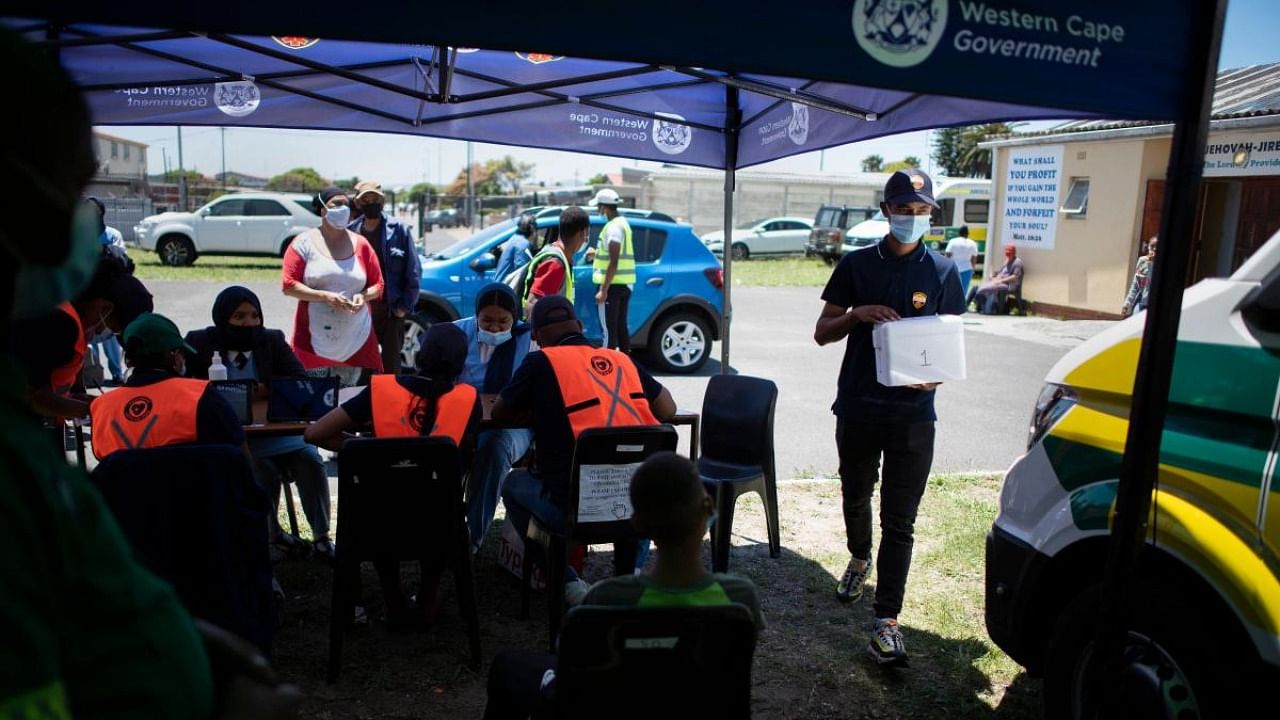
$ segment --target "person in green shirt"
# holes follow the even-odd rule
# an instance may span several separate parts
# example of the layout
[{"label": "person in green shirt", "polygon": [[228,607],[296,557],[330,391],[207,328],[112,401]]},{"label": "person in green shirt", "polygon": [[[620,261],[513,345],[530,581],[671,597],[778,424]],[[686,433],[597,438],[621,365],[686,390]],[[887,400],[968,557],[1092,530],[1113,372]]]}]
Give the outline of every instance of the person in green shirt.
[{"label": "person in green shirt", "polygon": [[[28,405],[23,375],[13,359],[13,344],[23,340],[0,332],[0,575],[0,720],[60,720],[64,718],[208,718],[219,712],[228,717],[292,717],[297,694],[276,686],[265,661],[214,628],[198,628],[168,585],[138,565],[103,500],[82,471],[69,465]],[[9,32],[0,30],[0,64],[23,69],[14,75],[11,89],[43,111],[15,114],[13,134],[24,139],[0,153],[0,172],[24,189],[24,211],[41,220],[38,241],[23,226],[0,227],[0,315],[7,323],[39,316],[84,289],[102,255],[97,239],[97,218],[76,200],[95,168],[88,111],[67,77],[46,55]]]},{"label": "person in green shirt", "polygon": [[[706,572],[703,556],[703,539],[714,518],[713,505],[692,462],[673,452],[661,452],[650,457],[635,470],[630,489],[634,523],[641,534],[651,537],[657,548],[655,565],[651,574],[615,577],[599,582],[588,591],[583,606],[666,607],[714,606],[735,603],[745,606],[753,617],[758,632],[766,627],[755,587],[749,580],[727,574]],[[554,685],[555,655],[527,650],[502,650],[490,666],[485,720],[526,717],[554,708]]]}]

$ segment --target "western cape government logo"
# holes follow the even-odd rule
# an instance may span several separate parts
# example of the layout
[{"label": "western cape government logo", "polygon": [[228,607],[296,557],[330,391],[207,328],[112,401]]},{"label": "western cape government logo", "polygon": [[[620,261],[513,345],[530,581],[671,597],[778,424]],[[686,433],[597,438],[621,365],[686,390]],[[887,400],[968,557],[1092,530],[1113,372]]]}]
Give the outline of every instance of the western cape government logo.
[{"label": "western cape government logo", "polygon": [[947,0],[855,0],[852,21],[854,34],[858,43],[871,57],[884,64],[902,68],[915,66],[928,59],[941,40],[947,21]]},{"label": "western cape government logo", "polygon": [[683,117],[675,114],[659,112],[655,115],[672,119],[667,120],[653,119],[652,140],[655,146],[665,154],[674,155],[682,153],[688,148],[692,140],[692,130],[689,126],[682,124]]},{"label": "western cape government logo", "polygon": [[272,36],[272,39],[278,44],[286,48],[293,50],[298,50],[306,48],[316,44],[320,39],[314,38],[295,36]]},{"label": "western cape government logo", "polygon": [[232,117],[244,117],[253,113],[259,106],[261,99],[260,91],[252,81],[235,81],[237,82],[216,83],[214,94],[215,103],[219,110]]},{"label": "western cape government logo", "polygon": [[791,121],[788,125],[788,137],[795,145],[802,145],[806,142],[809,131],[809,107],[805,105],[797,103],[791,103],[792,111]]}]

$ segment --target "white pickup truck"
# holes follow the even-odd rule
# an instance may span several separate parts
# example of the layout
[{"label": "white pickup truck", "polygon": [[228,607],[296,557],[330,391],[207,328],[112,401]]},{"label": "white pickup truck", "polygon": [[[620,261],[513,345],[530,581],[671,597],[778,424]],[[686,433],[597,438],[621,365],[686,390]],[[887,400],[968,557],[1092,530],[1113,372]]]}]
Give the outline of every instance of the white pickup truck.
[{"label": "white pickup truck", "polygon": [[309,229],[319,227],[321,220],[311,209],[310,196],[295,194],[255,192],[227,194],[214,200],[194,212],[168,212],[148,217],[135,226],[135,238],[142,249],[156,251],[164,264],[174,266],[190,265],[202,254],[255,255],[282,255],[295,236]]}]

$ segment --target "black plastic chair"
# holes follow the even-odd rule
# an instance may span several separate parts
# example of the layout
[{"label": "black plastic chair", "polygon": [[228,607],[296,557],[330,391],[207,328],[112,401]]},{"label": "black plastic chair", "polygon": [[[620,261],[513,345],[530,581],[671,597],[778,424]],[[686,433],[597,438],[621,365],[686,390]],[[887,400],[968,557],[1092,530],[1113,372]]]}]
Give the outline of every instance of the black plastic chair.
[{"label": "black plastic chair", "polygon": [[614,544],[614,575],[632,574],[634,570],[639,537],[631,521],[629,498],[612,521],[585,521],[580,518],[580,480],[583,466],[638,464],[655,452],[676,450],[679,436],[673,427],[667,425],[590,428],[579,436],[576,442],[570,477],[567,525],[563,534],[553,532],[533,516],[526,534],[521,595],[522,618],[528,618],[534,561],[538,561],[546,573],[549,625],[549,645],[553,651],[564,609],[563,590],[570,545]]},{"label": "black plastic chair", "polygon": [[711,531],[713,566],[715,573],[728,570],[733,518],[737,498],[748,492],[757,492],[762,499],[766,516],[770,557],[780,557],[780,540],[774,446],[774,418],[778,389],[772,381],[739,375],[718,375],[710,378],[704,397],[702,414],[701,451],[698,462],[699,473],[716,506],[717,520]]},{"label": "black plastic chair", "polygon": [[561,633],[555,695],[559,718],[640,718],[669,717],[750,718],[751,672],[757,632],[748,609],[739,603],[720,606],[656,608],[628,608],[584,606],[570,610]]},{"label": "black plastic chair", "polygon": [[275,622],[268,543],[269,498],[258,484],[241,449],[231,445],[183,445],[113,452],[95,468],[92,477],[141,563],[173,586],[184,606],[192,614],[252,642],[269,657]]},{"label": "black plastic chair", "polygon": [[472,668],[479,668],[481,650],[475,588],[462,494],[462,471],[459,451],[451,440],[431,437],[350,439],[338,455],[340,501],[336,528],[338,533],[331,614],[328,682],[336,682],[340,671],[343,632],[352,620],[360,582],[359,571],[362,560],[422,560],[429,565],[440,565],[453,571],[461,613],[468,626]]}]

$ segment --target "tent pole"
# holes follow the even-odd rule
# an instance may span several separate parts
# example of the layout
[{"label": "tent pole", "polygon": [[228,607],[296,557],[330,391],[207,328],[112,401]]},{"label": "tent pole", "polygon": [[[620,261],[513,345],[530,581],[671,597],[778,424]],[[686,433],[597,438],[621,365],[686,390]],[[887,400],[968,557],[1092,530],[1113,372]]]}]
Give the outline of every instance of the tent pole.
[{"label": "tent pole", "polygon": [[741,112],[738,101],[739,90],[735,87],[726,85],[725,160],[724,211],[723,282],[723,306],[721,324],[721,374],[728,374],[730,370],[730,345],[732,310],[731,294],[732,288],[732,253],[733,199],[735,187],[739,128],[741,120]]},{"label": "tent pole", "polygon": [[1177,115],[1167,173],[1159,233],[1160,249],[1151,278],[1150,298],[1135,379],[1125,447],[1117,493],[1105,571],[1100,620],[1089,687],[1103,690],[1094,709],[1099,717],[1119,717],[1127,711],[1120,704],[1124,647],[1130,625],[1129,611],[1136,594],[1140,557],[1146,542],[1153,490],[1158,480],[1158,463],[1171,383],[1184,287],[1197,211],[1204,153],[1227,0],[1205,0],[1192,4],[1197,15],[1190,24],[1201,31],[1192,39],[1182,103]]}]

